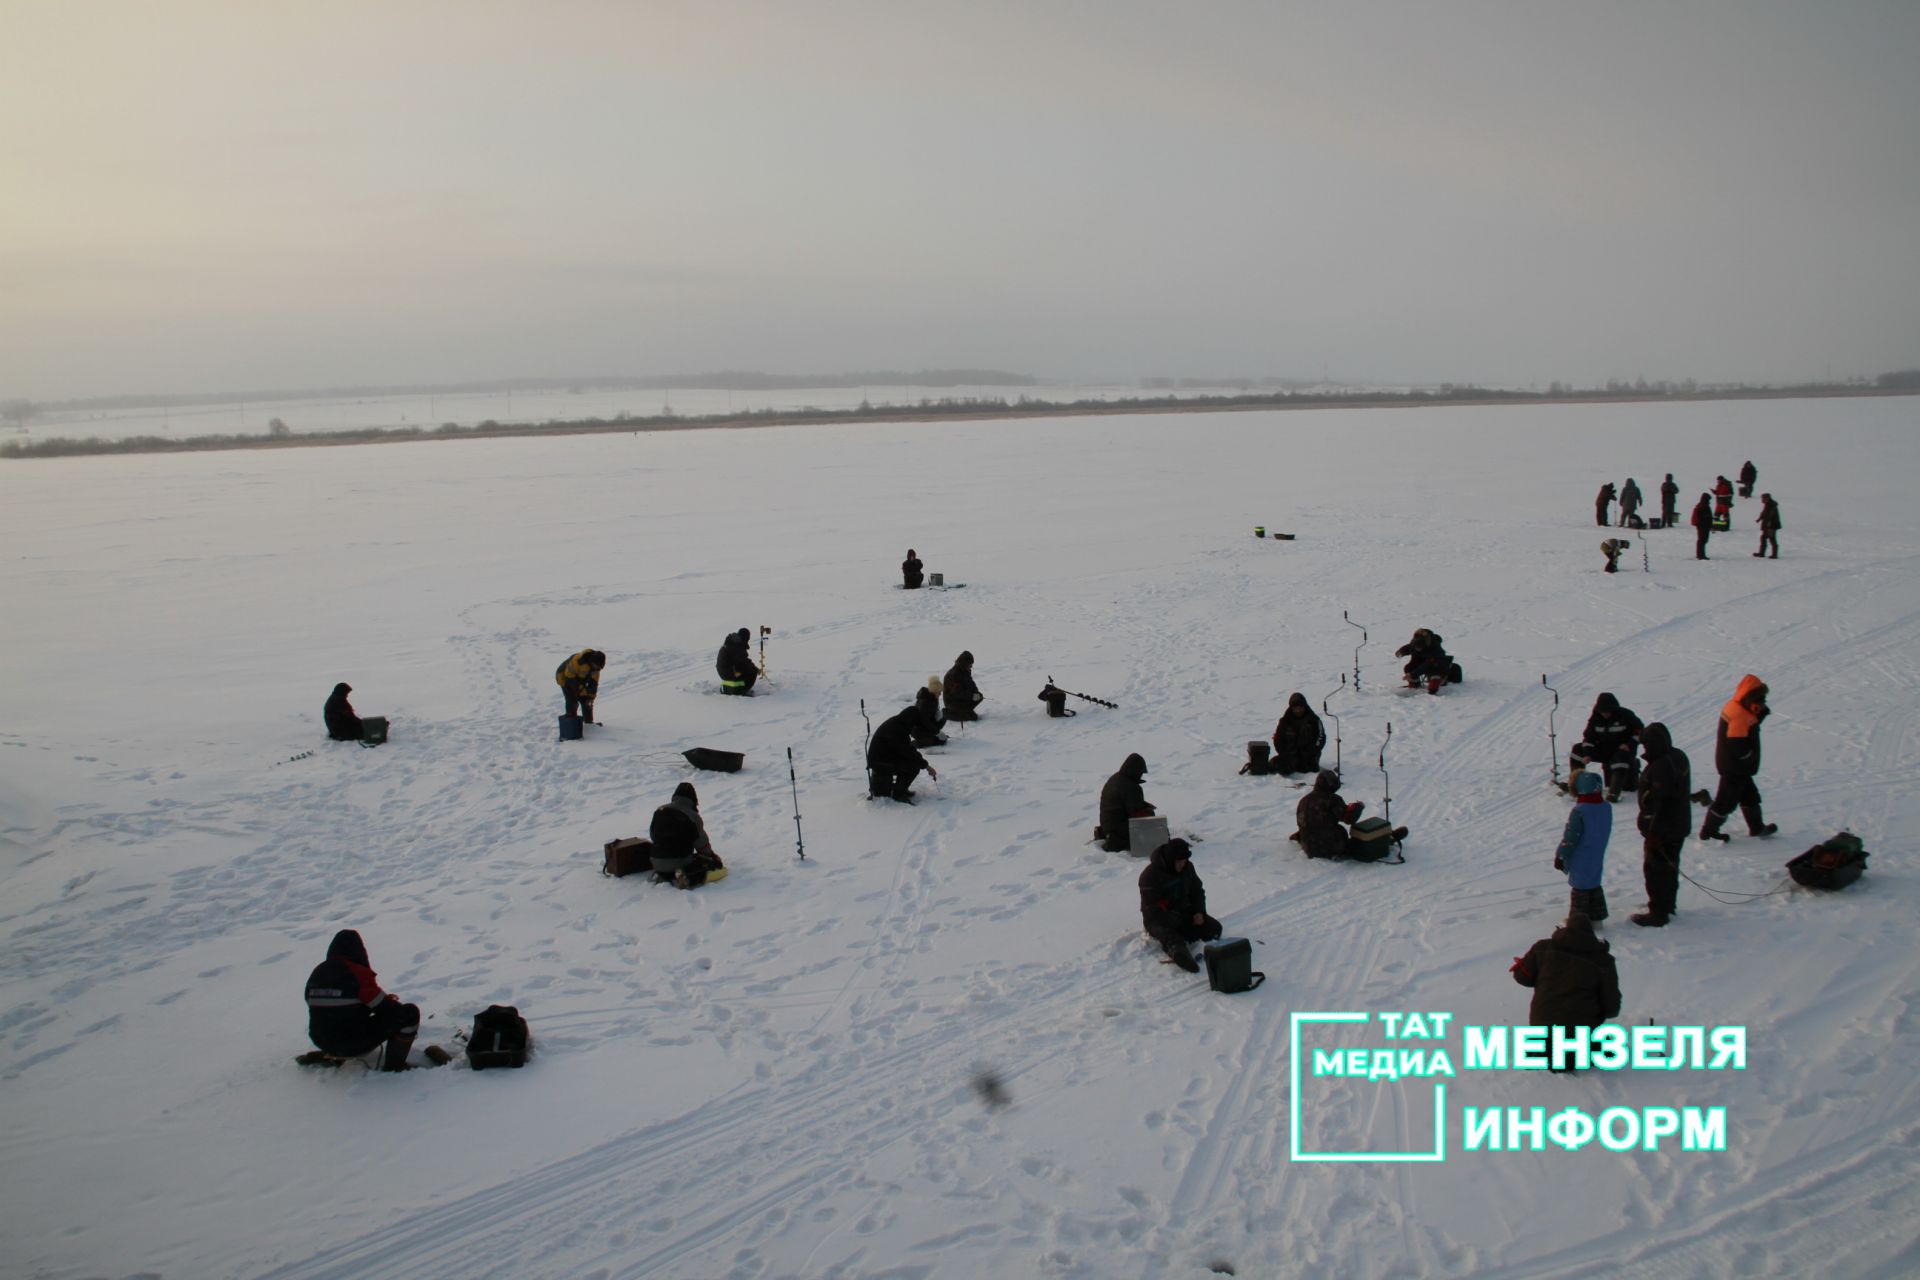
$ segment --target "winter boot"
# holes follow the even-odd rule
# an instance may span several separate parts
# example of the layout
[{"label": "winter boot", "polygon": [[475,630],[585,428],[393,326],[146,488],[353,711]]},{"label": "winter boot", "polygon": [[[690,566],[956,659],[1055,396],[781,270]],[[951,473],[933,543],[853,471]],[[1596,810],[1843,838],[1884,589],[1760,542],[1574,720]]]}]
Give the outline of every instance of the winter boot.
[{"label": "winter boot", "polygon": [[1716,840],[1729,843],[1730,839],[1721,829],[1728,815],[1724,815],[1709,807],[1699,834],[1702,840]]},{"label": "winter boot", "polygon": [[1392,839],[1398,842],[1404,841],[1408,834],[1409,830],[1406,826],[1400,826],[1392,829],[1391,835]]},{"label": "winter boot", "polygon": [[1762,822],[1756,825],[1749,820],[1749,834],[1754,837],[1768,837],[1774,835],[1778,829],[1777,824]]},{"label": "winter boot", "polygon": [[408,1070],[407,1058],[415,1038],[415,1032],[403,1032],[392,1036],[386,1043],[381,1066],[381,1071],[396,1072]]},{"label": "winter boot", "polygon": [[1443,677],[1435,676],[1429,678],[1426,683],[1427,691],[1430,695],[1437,695],[1444,681]]},{"label": "winter boot", "polygon": [[1644,912],[1635,914],[1630,917],[1631,922],[1637,926],[1658,928],[1666,926],[1669,922],[1670,916],[1656,913],[1650,909]]},{"label": "winter boot", "polygon": [[1184,970],[1191,973],[1197,973],[1200,966],[1192,954],[1190,944],[1180,941],[1167,941],[1162,944],[1165,952],[1172,961]]},{"label": "winter boot", "polygon": [[914,803],[915,792],[909,788],[902,787],[894,790],[889,797],[894,801],[910,805]]}]

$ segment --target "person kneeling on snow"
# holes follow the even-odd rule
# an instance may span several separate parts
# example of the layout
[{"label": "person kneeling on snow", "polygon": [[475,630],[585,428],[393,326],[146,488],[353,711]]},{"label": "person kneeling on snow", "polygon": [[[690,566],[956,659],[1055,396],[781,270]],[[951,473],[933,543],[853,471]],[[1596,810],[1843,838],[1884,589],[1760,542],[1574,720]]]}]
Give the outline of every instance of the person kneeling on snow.
[{"label": "person kneeling on snow", "polygon": [[354,711],[348,699],[352,687],[342,681],[335,686],[323,709],[323,715],[329,736],[332,740],[359,741],[363,735],[363,725],[361,719]]},{"label": "person kneeling on snow", "polygon": [[984,699],[973,679],[974,655],[969,651],[962,651],[944,677],[941,695],[947,718],[957,721],[978,720],[977,706]]},{"label": "person kneeling on snow", "polygon": [[1440,686],[1451,679],[1452,659],[1443,646],[1442,636],[1426,628],[1416,630],[1408,644],[1396,650],[1396,655],[1409,658],[1403,669],[1408,688],[1416,688],[1425,683],[1431,693],[1437,693]]},{"label": "person kneeling on snow", "polygon": [[650,822],[649,836],[652,846],[650,861],[657,883],[670,882],[683,889],[695,887],[725,876],[724,864],[712,848],[699,811],[697,793],[691,782],[680,782],[668,803],[656,809]]},{"label": "person kneeling on snow", "polygon": [[915,748],[945,745],[948,740],[941,731],[946,723],[946,717],[940,713],[939,694],[939,677],[930,677],[929,684],[916,691],[913,707],[917,717],[911,743]]},{"label": "person kneeling on snow", "polygon": [[1138,881],[1144,930],[1174,962],[1189,972],[1198,972],[1199,965],[1192,953],[1191,943],[1221,938],[1223,925],[1206,913],[1205,889],[1192,865],[1190,847],[1186,841],[1175,837],[1154,850]]},{"label": "person kneeling on snow", "polygon": [[716,659],[716,670],[722,684],[722,692],[729,695],[752,696],[754,685],[761,672],[752,660],[749,650],[751,635],[747,628],[741,628],[724,639]]},{"label": "person kneeling on snow", "polygon": [[903,578],[904,589],[919,589],[923,582],[923,564],[914,549],[909,548],[901,567]]},{"label": "person kneeling on snow", "polygon": [[[1323,769],[1318,772],[1312,789],[1296,805],[1297,830],[1294,837],[1309,858],[1351,858],[1361,853],[1377,856],[1368,850],[1358,848],[1348,826],[1359,819],[1364,806],[1363,802],[1346,803],[1338,793],[1339,775],[1331,770]],[[1408,832],[1404,826],[1391,831],[1391,839],[1404,840]]]},{"label": "person kneeling on snow", "polygon": [[1102,842],[1102,848],[1111,852],[1130,851],[1130,819],[1156,816],[1157,809],[1146,800],[1141,780],[1148,774],[1147,763],[1139,753],[1131,753],[1122,765],[1103,785],[1099,801],[1099,824],[1096,829],[1096,838]]},{"label": "person kneeling on snow", "polygon": [[379,987],[362,938],[355,930],[343,929],[334,936],[325,960],[313,970],[306,983],[305,1000],[309,1010],[309,1038],[320,1051],[338,1058],[360,1057],[384,1045],[382,1071],[407,1070],[407,1057],[418,1031],[421,1016],[417,1005],[403,1003]]},{"label": "person kneeling on snow", "polygon": [[1583,914],[1597,924],[1609,916],[1602,883],[1606,851],[1610,837],[1613,812],[1602,794],[1603,784],[1599,774],[1583,770],[1573,778],[1574,804],[1553,859],[1554,869],[1565,871],[1571,890],[1569,911]]},{"label": "person kneeling on snow", "polygon": [[870,778],[870,798],[886,798],[909,804],[913,802],[912,783],[923,770],[937,782],[938,774],[913,745],[913,736],[919,724],[918,706],[905,708],[888,719],[874,733],[868,747],[866,762]]},{"label": "person kneeling on snow", "polygon": [[[1548,938],[1536,942],[1524,956],[1515,958],[1510,970],[1517,984],[1534,989],[1529,1012],[1531,1025],[1547,1027],[1597,1027],[1620,1013],[1621,999],[1616,966],[1608,944],[1597,939],[1588,916],[1577,911]],[[1570,1071],[1575,1068],[1549,1059],[1549,1070]]]}]

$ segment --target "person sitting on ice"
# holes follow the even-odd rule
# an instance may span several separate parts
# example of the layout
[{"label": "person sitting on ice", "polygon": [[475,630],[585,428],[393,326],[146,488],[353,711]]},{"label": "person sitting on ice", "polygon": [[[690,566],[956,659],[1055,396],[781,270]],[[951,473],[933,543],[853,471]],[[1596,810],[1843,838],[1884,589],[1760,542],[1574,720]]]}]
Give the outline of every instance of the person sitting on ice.
[{"label": "person sitting on ice", "polygon": [[336,684],[323,709],[323,716],[330,740],[357,741],[363,737],[363,727],[361,719],[355,712],[348,699],[352,687],[346,683],[342,682]]},{"label": "person sitting on ice", "polygon": [[1192,953],[1192,943],[1220,939],[1223,931],[1221,923],[1207,914],[1204,885],[1192,865],[1190,845],[1184,839],[1174,838],[1159,846],[1149,856],[1148,863],[1138,879],[1143,927],[1148,936],[1158,943],[1172,961],[1188,972],[1198,972],[1200,966]]},{"label": "person sitting on ice", "polygon": [[1554,869],[1565,871],[1570,888],[1570,911],[1584,914],[1595,923],[1606,920],[1608,914],[1603,885],[1605,858],[1610,837],[1613,811],[1602,795],[1602,781],[1599,775],[1583,770],[1573,777],[1572,788],[1575,801],[1553,859]]},{"label": "person sitting on ice", "polygon": [[946,723],[946,717],[940,713],[939,698],[940,682],[938,676],[930,678],[928,683],[916,692],[913,708],[917,716],[911,743],[915,748],[945,745],[948,740],[941,731]]},{"label": "person sitting on ice", "polygon": [[[1332,770],[1322,769],[1317,774],[1312,788],[1296,805],[1297,830],[1294,836],[1308,858],[1350,858],[1363,851],[1358,849],[1349,827],[1359,819],[1364,808],[1364,802],[1346,803],[1338,793],[1339,775]],[[1391,839],[1404,840],[1409,830],[1399,826],[1391,831]]]},{"label": "person sitting on ice", "polygon": [[[1536,942],[1523,956],[1515,958],[1510,970],[1516,982],[1533,990],[1529,1013],[1532,1026],[1596,1028],[1619,1014],[1622,1005],[1617,970],[1609,945],[1596,937],[1589,917],[1576,911],[1548,938]],[[1549,1071],[1571,1071],[1573,1066],[1550,1060]]]},{"label": "person sitting on ice", "polygon": [[885,798],[908,804],[913,803],[914,795],[911,785],[922,770],[937,782],[938,774],[913,745],[913,734],[919,722],[918,707],[907,707],[885,721],[874,733],[868,747],[866,763],[870,779],[870,798]]},{"label": "person sitting on ice", "polygon": [[753,696],[753,687],[761,672],[752,660],[749,649],[751,636],[749,629],[742,628],[725,637],[716,659],[716,669],[722,684],[722,692],[729,695]]},{"label": "person sitting on ice", "polygon": [[947,719],[959,721],[978,720],[977,706],[984,699],[973,679],[974,655],[969,651],[962,651],[944,678],[941,696]]},{"label": "person sitting on ice", "polygon": [[697,792],[691,782],[678,783],[670,802],[655,809],[649,826],[650,862],[657,883],[670,881],[683,890],[725,877],[724,864],[712,848],[699,808]]},{"label": "person sitting on ice", "polygon": [[1155,816],[1157,809],[1146,800],[1141,780],[1148,774],[1145,758],[1136,752],[1128,755],[1120,768],[1105,781],[1099,798],[1099,824],[1095,830],[1104,850],[1112,852],[1130,851],[1130,819]]},{"label": "person sitting on ice", "polygon": [[1318,772],[1325,741],[1324,727],[1319,717],[1311,709],[1303,694],[1297,691],[1290,695],[1287,708],[1278,721],[1272,736],[1273,758],[1270,772],[1288,775]]},{"label": "person sitting on ice", "polygon": [[1623,707],[1611,692],[1602,692],[1596,699],[1581,741],[1572,748],[1569,757],[1569,773],[1576,776],[1590,763],[1600,768],[1606,782],[1606,800],[1617,801],[1622,791],[1631,790],[1637,785],[1637,749],[1644,722],[1634,713]]},{"label": "person sitting on ice", "polygon": [[1409,658],[1403,669],[1408,689],[1425,684],[1430,693],[1437,693],[1441,684],[1448,682],[1452,677],[1453,660],[1445,650],[1441,636],[1426,627],[1416,630],[1408,644],[1396,650],[1396,655]]},{"label": "person sitting on ice", "polygon": [[923,564],[914,549],[910,547],[902,564],[903,584],[905,589],[919,589],[923,582]]},{"label": "person sitting on ice", "polygon": [[357,930],[342,929],[333,938],[325,960],[312,971],[305,988],[310,1040],[322,1053],[338,1058],[360,1057],[384,1046],[381,1070],[406,1071],[408,1054],[419,1029],[420,1009],[380,990],[363,941]]}]

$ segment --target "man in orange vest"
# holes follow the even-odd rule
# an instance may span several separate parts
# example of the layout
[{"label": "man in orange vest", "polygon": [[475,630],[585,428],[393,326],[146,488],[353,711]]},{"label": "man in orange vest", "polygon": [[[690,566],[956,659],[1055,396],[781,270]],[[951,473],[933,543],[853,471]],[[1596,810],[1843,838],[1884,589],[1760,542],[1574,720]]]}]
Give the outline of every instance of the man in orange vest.
[{"label": "man in orange vest", "polygon": [[1722,707],[1717,730],[1716,759],[1719,783],[1704,820],[1700,835],[1702,839],[1730,840],[1720,829],[1737,807],[1746,821],[1751,835],[1761,837],[1773,835],[1778,826],[1764,821],[1761,805],[1762,798],[1754,781],[1761,759],[1760,724],[1771,712],[1767,705],[1768,687],[1756,675],[1748,674],[1739,682],[1735,696]]}]

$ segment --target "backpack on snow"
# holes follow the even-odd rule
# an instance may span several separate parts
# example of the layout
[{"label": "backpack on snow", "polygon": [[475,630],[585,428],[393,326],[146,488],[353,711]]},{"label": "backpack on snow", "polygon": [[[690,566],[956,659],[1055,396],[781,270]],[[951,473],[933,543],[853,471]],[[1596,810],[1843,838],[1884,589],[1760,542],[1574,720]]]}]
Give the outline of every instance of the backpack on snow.
[{"label": "backpack on snow", "polygon": [[1270,747],[1267,742],[1260,740],[1251,740],[1246,743],[1248,759],[1239,772],[1243,775],[1265,776],[1273,771],[1270,765]]},{"label": "backpack on snow", "polygon": [[530,1050],[530,1036],[527,1024],[515,1007],[494,1005],[476,1015],[466,1048],[469,1065],[474,1070],[493,1068],[518,1068],[524,1066]]},{"label": "backpack on snow", "polygon": [[1227,993],[1237,993],[1251,990],[1264,983],[1265,973],[1251,969],[1251,944],[1244,938],[1223,938],[1205,945],[1203,950],[1205,966],[1211,990]]}]

